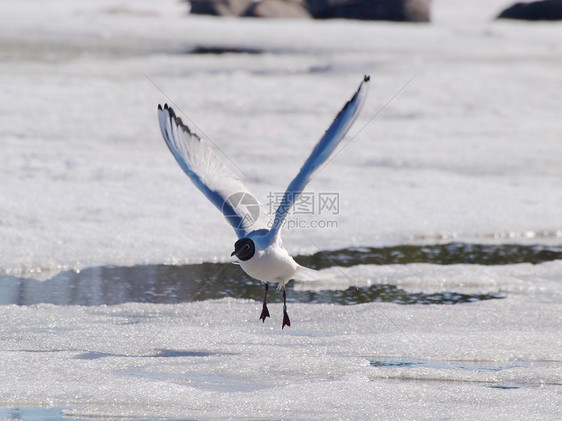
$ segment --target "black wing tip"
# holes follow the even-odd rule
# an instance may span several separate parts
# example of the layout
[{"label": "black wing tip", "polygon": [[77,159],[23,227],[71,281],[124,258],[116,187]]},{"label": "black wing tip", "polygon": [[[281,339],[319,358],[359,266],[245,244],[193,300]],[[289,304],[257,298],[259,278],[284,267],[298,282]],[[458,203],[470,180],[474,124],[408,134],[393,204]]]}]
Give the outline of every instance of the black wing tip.
[{"label": "black wing tip", "polygon": [[201,140],[201,137],[197,134],[191,131],[191,129],[182,121],[181,117],[177,116],[172,107],[168,106],[166,102],[163,108],[159,103],[158,110],[163,111],[168,111],[168,116],[171,121],[175,122],[176,126],[185,132],[194,137],[198,140]]},{"label": "black wing tip", "polygon": [[363,81],[365,82],[369,82],[370,80],[370,75],[365,74],[364,77]]},{"label": "black wing tip", "polygon": [[173,109],[166,103],[165,102],[163,109],[159,103],[158,109],[160,110],[167,111],[169,115],[170,119],[176,120],[179,119],[181,123],[181,119],[178,118],[175,113]]}]

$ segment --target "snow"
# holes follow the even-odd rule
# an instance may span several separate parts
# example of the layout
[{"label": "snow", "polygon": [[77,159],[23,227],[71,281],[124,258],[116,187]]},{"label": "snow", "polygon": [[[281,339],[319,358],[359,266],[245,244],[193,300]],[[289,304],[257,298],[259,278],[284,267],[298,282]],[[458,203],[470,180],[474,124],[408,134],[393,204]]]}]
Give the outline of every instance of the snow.
[{"label": "snow", "polygon": [[[186,5],[175,1],[91,0],[7,0],[0,2],[0,274],[3,285],[25,278],[45,282],[66,271],[131,266],[228,261],[235,238],[229,226],[178,168],[160,136],[156,114],[157,103],[169,103],[223,154],[231,167],[265,205],[269,194],[283,191],[331,121],[366,73],[371,75],[369,98],[341,151],[308,186],[310,194],[338,193],[339,211],[294,216],[305,222],[336,221],[327,228],[284,229],[284,244],[291,253],[307,254],[340,248],[459,242],[561,246],[562,234],[561,98],[562,27],[556,23],[499,22],[492,19],[509,1],[434,0],[430,25],[331,21],[327,22],[242,20],[186,16]],[[500,265],[458,264],[361,265],[324,269],[337,274],[331,281],[295,285],[295,291],[335,290],[389,283],[410,292],[498,293],[506,298],[454,305],[398,305],[390,302],[349,305],[289,303],[292,328],[281,330],[281,305],[270,304],[271,320],[258,322],[260,302],[235,298],[171,304],[132,303],[84,306],[41,304],[15,306],[9,288],[3,288],[0,309],[0,408],[22,408],[23,417],[45,408],[76,417],[199,419],[233,418],[380,419],[560,419],[562,268],[558,260],[534,265],[530,263]],[[257,54],[188,54],[198,47],[236,48]],[[102,288],[92,277],[90,288]]]}]

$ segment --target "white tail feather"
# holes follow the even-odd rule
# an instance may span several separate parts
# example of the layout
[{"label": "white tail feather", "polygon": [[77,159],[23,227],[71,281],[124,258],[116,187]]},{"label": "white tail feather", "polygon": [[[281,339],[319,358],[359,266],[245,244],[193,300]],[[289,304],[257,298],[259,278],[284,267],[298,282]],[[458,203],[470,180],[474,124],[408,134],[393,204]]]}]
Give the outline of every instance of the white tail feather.
[{"label": "white tail feather", "polygon": [[334,274],[323,273],[319,271],[306,267],[299,265],[296,270],[293,278],[298,281],[318,281],[330,279],[334,277]]}]

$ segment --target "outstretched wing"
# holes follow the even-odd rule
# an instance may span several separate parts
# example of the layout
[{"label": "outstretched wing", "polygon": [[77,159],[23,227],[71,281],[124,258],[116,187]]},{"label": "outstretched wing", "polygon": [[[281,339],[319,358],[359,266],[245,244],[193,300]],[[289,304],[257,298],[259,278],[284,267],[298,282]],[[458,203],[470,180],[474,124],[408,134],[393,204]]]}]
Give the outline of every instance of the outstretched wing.
[{"label": "outstretched wing", "polygon": [[357,117],[360,111],[366,96],[368,84],[370,77],[366,74],[355,95],[346,103],[324,135],[316,145],[312,152],[293,181],[289,185],[279,206],[276,212],[274,221],[268,236],[268,242],[273,242],[278,234],[280,229],[287,214],[315,171],[325,162],[335,149],[350,128]]},{"label": "outstretched wing", "polygon": [[243,238],[255,230],[267,228],[268,219],[265,211],[256,198],[251,194],[238,177],[233,174],[214,153],[211,147],[196,134],[191,131],[166,103],[163,108],[158,105],[158,113],[160,128],[165,141],[179,165],[195,185],[223,214],[227,221],[231,224],[239,238]]}]

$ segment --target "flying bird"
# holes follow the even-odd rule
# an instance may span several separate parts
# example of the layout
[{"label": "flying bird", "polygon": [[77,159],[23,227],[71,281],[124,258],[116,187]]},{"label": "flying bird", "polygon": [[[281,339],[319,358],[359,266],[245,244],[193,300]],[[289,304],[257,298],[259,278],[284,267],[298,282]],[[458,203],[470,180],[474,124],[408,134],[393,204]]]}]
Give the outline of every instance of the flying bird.
[{"label": "flying bird", "polygon": [[278,289],[283,289],[283,316],[282,329],[290,324],[286,302],[286,285],[291,279],[310,281],[325,278],[320,272],[300,265],[292,258],[282,244],[280,230],[289,211],[315,172],[328,159],[350,128],[357,117],[365,100],[370,77],[366,74],[358,89],[353,96],[344,106],[323,136],[316,145],[296,176],[289,185],[276,211],[273,221],[270,221],[260,203],[249,191],[242,182],[215,154],[211,146],[190,130],[167,104],[158,106],[158,115],[161,132],[165,141],[178,164],[200,191],[221,211],[236,233],[237,237],[231,257],[236,256],[242,269],[250,276],[262,282],[265,286],[265,291],[260,319],[264,322],[270,315],[267,305],[267,296],[270,283],[278,283]]}]

